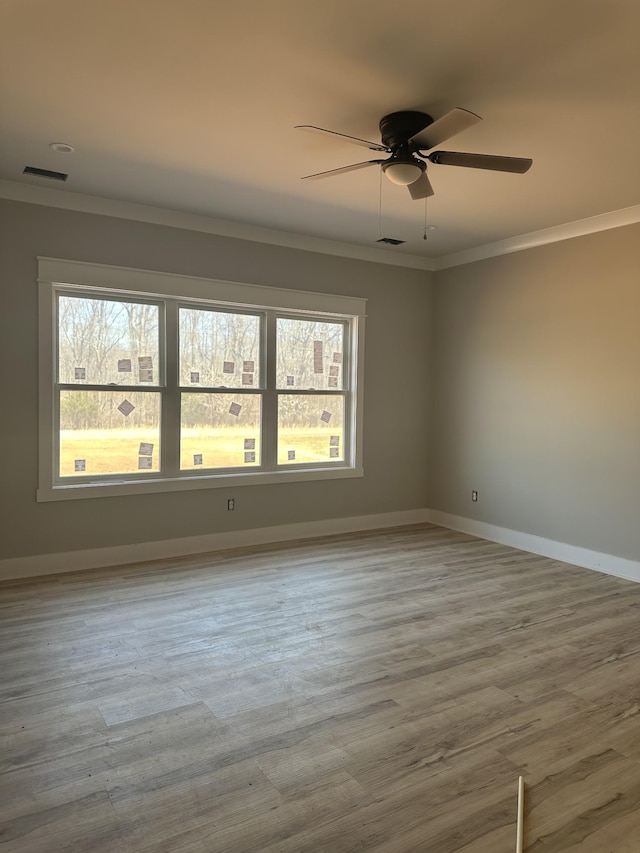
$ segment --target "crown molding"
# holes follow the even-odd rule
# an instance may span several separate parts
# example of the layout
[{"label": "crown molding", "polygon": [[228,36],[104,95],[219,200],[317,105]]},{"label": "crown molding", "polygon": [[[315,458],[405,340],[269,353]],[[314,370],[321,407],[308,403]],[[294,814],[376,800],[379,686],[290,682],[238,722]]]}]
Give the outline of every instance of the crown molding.
[{"label": "crown molding", "polygon": [[431,271],[435,268],[433,259],[409,254],[393,254],[387,250],[347,243],[228,221],[206,216],[102,197],[86,195],[48,187],[42,187],[24,183],[0,180],[0,198],[58,208],[143,222],[290,248],[348,258],[402,267]]},{"label": "crown molding", "polygon": [[517,236],[441,257],[435,260],[434,270],[441,270],[462,265],[489,258],[521,251],[602,231],[621,227],[640,222],[640,204],[626,208]]},{"label": "crown molding", "polygon": [[432,271],[442,270],[497,256],[513,253],[548,244],[640,222],[640,204],[475,247],[471,249],[432,258],[374,248],[228,221],[206,216],[102,197],[88,195],[18,182],[0,180],[0,198],[52,207],[126,219],[324,254],[402,267]]}]

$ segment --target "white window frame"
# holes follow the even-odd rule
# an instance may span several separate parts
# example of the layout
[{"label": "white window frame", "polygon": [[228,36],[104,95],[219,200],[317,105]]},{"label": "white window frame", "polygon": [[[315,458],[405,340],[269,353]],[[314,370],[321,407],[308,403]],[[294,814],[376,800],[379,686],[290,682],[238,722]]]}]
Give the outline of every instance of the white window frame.
[{"label": "white window frame", "polygon": [[[367,300],[360,298],[293,290],[58,259],[38,257],[39,314],[39,480],[37,501],[50,501],[251,485],[360,477],[364,476],[363,463],[364,335]],[[73,481],[57,478],[56,360],[57,324],[55,308],[56,294],[62,290],[82,295],[82,288],[96,296],[103,290],[105,299],[170,299],[179,305],[202,304],[223,310],[264,312],[272,318],[270,327],[275,328],[275,314],[345,323],[346,410],[344,460],[308,465],[277,465],[274,460],[262,462],[271,466],[269,470],[211,469],[201,472],[180,472],[170,477],[152,473],[142,477],[138,474]],[[263,417],[263,427],[272,446],[277,427],[273,420]],[[167,372],[177,377],[177,352],[167,352]],[[267,398],[278,393],[273,377],[266,384],[264,393]],[[170,396],[180,394],[176,383],[166,391]],[[273,352],[275,340],[265,345]]]}]

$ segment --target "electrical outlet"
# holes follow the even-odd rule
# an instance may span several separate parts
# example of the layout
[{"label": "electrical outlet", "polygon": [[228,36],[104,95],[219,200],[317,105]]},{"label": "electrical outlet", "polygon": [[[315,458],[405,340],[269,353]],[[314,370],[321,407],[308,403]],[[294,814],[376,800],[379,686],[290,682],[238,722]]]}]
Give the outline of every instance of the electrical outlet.
[{"label": "electrical outlet", "polygon": [[478,500],[478,491],[476,490],[472,490],[471,496],[472,502],[477,502]]},{"label": "electrical outlet", "polygon": [[228,511],[234,511],[235,509],[235,499],[231,498],[233,499],[228,499],[227,503],[227,507]]}]

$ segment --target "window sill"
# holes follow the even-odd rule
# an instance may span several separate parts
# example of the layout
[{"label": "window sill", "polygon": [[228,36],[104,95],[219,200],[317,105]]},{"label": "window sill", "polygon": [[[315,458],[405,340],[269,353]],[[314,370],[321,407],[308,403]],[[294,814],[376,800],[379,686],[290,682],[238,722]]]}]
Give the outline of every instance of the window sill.
[{"label": "window sill", "polygon": [[217,488],[233,488],[245,486],[337,479],[355,478],[364,476],[363,468],[345,467],[332,467],[312,469],[271,472],[253,472],[244,474],[204,475],[167,479],[110,481],[91,483],[68,484],[41,488],[37,491],[37,502],[57,501],[156,493],[198,490]]}]

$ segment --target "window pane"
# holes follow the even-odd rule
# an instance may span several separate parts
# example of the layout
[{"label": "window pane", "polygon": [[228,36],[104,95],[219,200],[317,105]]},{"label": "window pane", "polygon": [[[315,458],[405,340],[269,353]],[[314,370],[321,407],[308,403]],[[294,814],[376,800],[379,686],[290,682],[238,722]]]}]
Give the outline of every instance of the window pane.
[{"label": "window pane", "polygon": [[158,343],[159,309],[157,305],[60,295],[58,302],[58,374],[60,383],[143,385],[159,385],[159,347]]},{"label": "window pane", "polygon": [[190,387],[259,387],[260,316],[185,308],[179,309],[180,359],[180,385]]},{"label": "window pane", "polygon": [[343,389],[344,324],[284,318],[277,318],[277,388],[283,388],[324,390],[329,389]]},{"label": "window pane", "polygon": [[142,392],[62,390],[60,396],[60,476],[83,476],[137,473],[159,471],[160,449],[160,393]]},{"label": "window pane", "polygon": [[326,396],[320,395],[279,395],[278,404],[278,464],[290,464],[332,462],[344,460],[344,397],[337,395]]},{"label": "window pane", "polygon": [[190,470],[237,467],[250,468],[260,464],[260,440],[261,396],[256,394],[182,393],[181,398],[181,470]]}]

